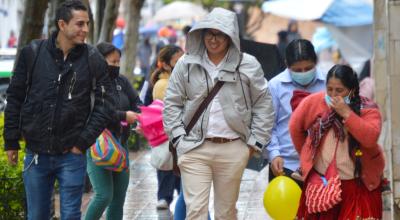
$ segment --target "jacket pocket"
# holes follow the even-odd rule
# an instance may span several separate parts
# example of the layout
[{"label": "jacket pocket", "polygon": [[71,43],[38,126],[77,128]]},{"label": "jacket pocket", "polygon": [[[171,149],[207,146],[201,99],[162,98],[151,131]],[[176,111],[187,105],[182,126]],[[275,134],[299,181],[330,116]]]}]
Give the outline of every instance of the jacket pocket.
[{"label": "jacket pocket", "polygon": [[38,141],[42,141],[44,136],[45,131],[44,133],[43,127],[45,127],[45,122],[40,119],[40,114],[42,111],[42,107],[41,109],[42,104],[38,103],[39,104],[35,104],[27,105],[23,106],[21,112],[21,132],[25,139],[35,140]]}]

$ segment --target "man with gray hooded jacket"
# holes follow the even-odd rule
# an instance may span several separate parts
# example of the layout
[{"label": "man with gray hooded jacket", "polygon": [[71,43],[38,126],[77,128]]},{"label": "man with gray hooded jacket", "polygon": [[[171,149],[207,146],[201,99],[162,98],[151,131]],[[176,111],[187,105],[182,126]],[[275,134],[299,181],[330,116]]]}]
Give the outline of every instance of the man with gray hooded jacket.
[{"label": "man with gray hooded jacket", "polygon": [[[177,151],[178,157],[178,164],[183,182],[183,190],[187,208],[186,218],[190,220],[207,220],[210,188],[213,182],[215,198],[215,220],[233,220],[237,218],[236,202],[238,198],[241,178],[249,158],[254,151],[261,152],[261,148],[266,145],[269,141],[274,119],[274,115],[271,97],[267,88],[267,83],[260,65],[254,56],[240,53],[239,33],[236,15],[232,12],[221,8],[216,8],[201,21],[194,26],[188,35],[186,46],[187,53],[178,61],[170,78],[166,93],[163,117],[164,126]],[[202,102],[218,81],[225,81],[222,87],[200,117],[190,132],[186,135],[185,128]]]}]

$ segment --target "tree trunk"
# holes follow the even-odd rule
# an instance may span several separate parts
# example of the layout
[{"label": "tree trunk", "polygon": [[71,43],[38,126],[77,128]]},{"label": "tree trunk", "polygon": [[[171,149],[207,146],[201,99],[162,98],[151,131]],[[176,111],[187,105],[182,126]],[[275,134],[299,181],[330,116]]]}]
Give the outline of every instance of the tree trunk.
[{"label": "tree trunk", "polygon": [[98,40],[100,36],[103,20],[105,11],[106,1],[104,0],[97,0],[96,9],[95,19],[94,30],[93,42],[98,42]]},{"label": "tree trunk", "polygon": [[55,21],[56,11],[65,0],[50,0],[48,6],[49,4],[49,8],[47,13],[48,21],[47,27],[48,29],[48,36],[50,36],[56,29],[56,25]]},{"label": "tree trunk", "polygon": [[35,1],[25,1],[25,8],[23,18],[23,22],[21,26],[20,35],[18,42],[18,47],[19,49],[29,43],[31,40],[41,38],[42,33],[44,24],[44,19],[46,10],[48,7],[48,0],[37,0]]},{"label": "tree trunk", "polygon": [[115,0],[111,1],[107,1],[106,3],[103,21],[102,22],[100,34],[99,38],[97,42],[111,42],[114,28],[115,26],[115,21],[118,15],[118,11],[120,3],[120,0]]},{"label": "tree trunk", "polygon": [[89,19],[90,20],[89,31],[87,39],[87,42],[90,44],[94,44],[94,27],[95,25],[93,17],[93,12],[91,8],[89,0],[83,0],[84,3],[88,9]]},{"label": "tree trunk", "polygon": [[124,39],[124,56],[122,57],[122,61],[121,72],[127,76],[131,83],[135,82],[134,81],[133,72],[136,62],[136,48],[138,40],[138,36],[139,22],[141,17],[140,15],[140,11],[143,5],[144,0],[130,0],[128,6],[128,15],[127,24],[128,24],[126,33]]},{"label": "tree trunk", "polygon": [[31,1],[27,0],[29,1],[25,1],[23,19],[20,31],[20,35],[18,41],[18,45],[17,58],[19,55],[20,49],[29,43],[34,39],[38,39],[41,38],[44,24],[44,19],[46,14],[46,10],[48,7],[48,0],[41,0]]}]

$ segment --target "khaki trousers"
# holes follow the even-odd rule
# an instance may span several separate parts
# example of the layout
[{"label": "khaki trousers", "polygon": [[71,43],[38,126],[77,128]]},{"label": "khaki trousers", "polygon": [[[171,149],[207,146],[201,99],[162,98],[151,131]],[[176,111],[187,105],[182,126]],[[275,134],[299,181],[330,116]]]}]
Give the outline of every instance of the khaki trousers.
[{"label": "khaki trousers", "polygon": [[238,138],[238,140],[222,144],[218,144],[206,141],[198,147],[184,154],[178,158],[178,162],[181,172],[181,176],[183,183],[183,191],[187,209],[186,220],[207,220],[208,212],[209,199],[211,184],[212,182],[214,186],[214,200],[215,220],[237,220],[237,215],[236,202],[237,202],[240,189],[240,184],[243,173],[248,161],[250,152],[246,144]]}]

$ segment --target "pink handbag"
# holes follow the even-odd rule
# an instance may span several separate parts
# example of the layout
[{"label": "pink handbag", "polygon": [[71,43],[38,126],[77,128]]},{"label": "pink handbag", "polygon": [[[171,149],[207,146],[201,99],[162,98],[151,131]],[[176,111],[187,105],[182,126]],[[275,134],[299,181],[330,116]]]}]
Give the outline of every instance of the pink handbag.
[{"label": "pink handbag", "polygon": [[325,175],[319,174],[316,170],[312,169],[309,174],[307,178],[307,186],[305,191],[306,203],[307,209],[309,213],[317,213],[326,211],[330,209],[337,204],[342,201],[341,194],[342,191],[341,186],[341,181],[337,170],[336,163],[336,153],[338,145],[338,142],[337,142],[334,156],[326,171]]}]

